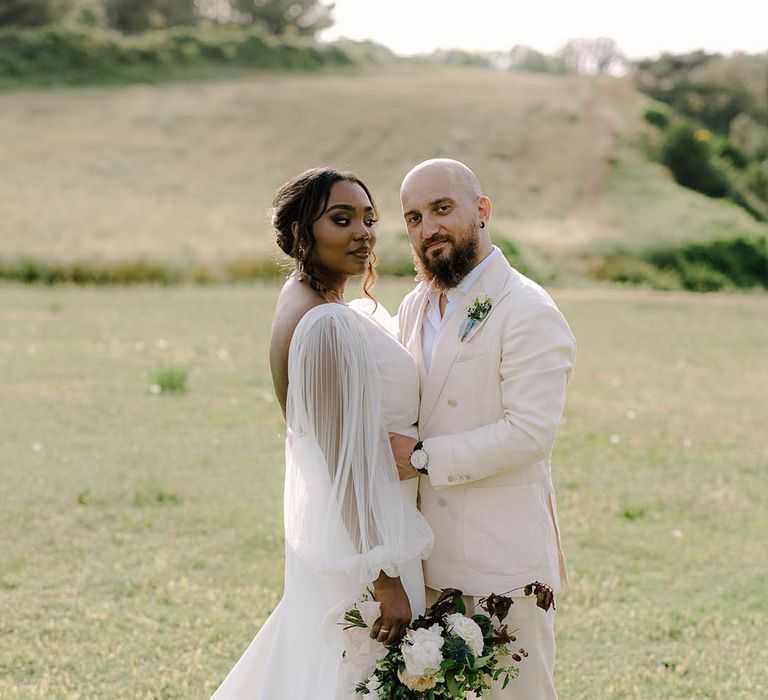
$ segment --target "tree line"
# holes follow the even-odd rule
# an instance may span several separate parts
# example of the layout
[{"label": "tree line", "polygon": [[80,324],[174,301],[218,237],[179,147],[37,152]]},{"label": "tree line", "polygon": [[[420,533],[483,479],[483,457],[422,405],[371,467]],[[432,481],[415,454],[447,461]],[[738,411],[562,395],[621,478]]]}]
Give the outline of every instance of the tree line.
[{"label": "tree line", "polygon": [[0,4],[0,27],[38,27],[53,24],[75,24],[108,28],[129,34],[196,23],[200,20],[209,20],[224,24],[260,25],[271,34],[289,34],[312,37],[333,24],[332,12],[333,6],[317,0],[3,0]]}]

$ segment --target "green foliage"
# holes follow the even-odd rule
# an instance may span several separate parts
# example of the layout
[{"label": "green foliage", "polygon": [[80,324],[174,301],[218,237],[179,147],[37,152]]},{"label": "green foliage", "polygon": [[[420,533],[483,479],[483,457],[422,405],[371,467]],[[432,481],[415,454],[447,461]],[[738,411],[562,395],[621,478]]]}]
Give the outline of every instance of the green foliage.
[{"label": "green foliage", "polygon": [[211,266],[200,264],[192,268],[184,269],[159,262],[142,260],[132,261],[100,262],[86,261],[66,263],[45,262],[27,258],[16,261],[0,261],[0,279],[30,284],[40,284],[51,285],[65,283],[80,285],[126,285],[150,283],[168,285],[190,282],[201,284],[220,282],[233,282],[258,279],[278,279],[284,277],[289,267],[271,257],[241,258],[221,265]]},{"label": "green foliage", "polygon": [[481,53],[457,49],[437,49],[431,55],[432,59],[441,64],[466,67],[489,68],[490,64],[489,58]]},{"label": "green foliage", "polygon": [[760,162],[753,161],[750,152],[756,153],[755,143],[761,136],[759,130],[745,114],[734,120],[730,137],[721,136],[676,115],[672,116],[654,109],[648,109],[644,115],[645,121],[661,129],[660,137],[654,134],[643,133],[642,147],[649,160],[660,162],[667,166],[679,184],[712,197],[726,197],[749,213],[757,221],[768,221],[768,182],[764,183],[762,173],[768,170],[768,161]]},{"label": "green foliage", "polygon": [[51,0],[3,0],[0,4],[0,27],[12,26],[25,27],[34,27],[44,25],[56,20],[56,13]]},{"label": "green foliage", "polygon": [[[640,61],[636,63],[635,82],[639,89],[655,99],[665,102],[678,112],[699,121],[717,133],[727,133],[733,119],[743,113],[760,118],[765,115],[768,107],[765,103],[764,86],[756,87],[746,84],[742,81],[719,75],[712,67],[728,60],[717,54],[708,54],[702,50],[680,55],[663,54],[660,58]],[[768,63],[764,58],[754,57],[757,62],[762,62],[764,71]]]},{"label": "green foliage", "polygon": [[231,8],[240,13],[238,19],[246,22],[260,24],[266,28],[269,33],[277,35],[288,33],[293,33],[304,36],[313,36],[318,32],[331,26],[333,22],[331,14],[334,5],[327,5],[317,0],[230,0]]},{"label": "green foliage", "polygon": [[559,49],[558,53],[567,73],[608,75],[615,69],[623,68],[626,64],[626,60],[615,40],[608,37],[598,37],[594,38],[577,38],[569,40]]},{"label": "green foliage", "polygon": [[179,271],[166,265],[145,261],[145,260],[103,263],[89,262],[58,263],[39,261],[28,258],[16,261],[0,261],[0,279],[30,284],[51,284],[68,283],[83,285],[131,284],[147,283],[174,284],[182,279]]},{"label": "green foliage", "polygon": [[732,285],[737,288],[768,287],[768,245],[765,238],[749,239],[741,237],[730,239],[718,240],[706,243],[690,243],[675,249],[659,249],[646,254],[647,260],[660,269],[673,271],[680,275],[685,288],[700,291],[709,291]]},{"label": "green foliage", "polygon": [[713,292],[725,289],[731,287],[730,281],[727,276],[714,269],[709,264],[698,262],[694,262],[683,258],[675,262],[675,267],[684,288],[689,291],[700,292]]},{"label": "green foliage", "polygon": [[753,162],[749,164],[746,175],[746,183],[748,188],[752,192],[764,202],[768,202],[768,161],[761,163]]},{"label": "green foliage", "polygon": [[104,4],[106,19],[108,26],[119,31],[127,33],[138,33],[153,29],[160,29],[177,25],[194,23],[196,18],[194,0],[105,0]]},{"label": "green foliage", "polygon": [[348,55],[353,62],[357,64],[394,64],[401,60],[392,50],[382,44],[369,40],[354,40],[342,37],[334,41],[334,45]]},{"label": "green foliage", "polygon": [[0,79],[22,82],[33,80],[48,83],[64,82],[77,83],[143,80],[155,81],[177,75],[179,70],[196,66],[217,65],[231,65],[254,69],[314,70],[329,66],[351,65],[351,58],[339,48],[332,45],[320,45],[308,40],[272,37],[259,27],[201,25],[196,27],[184,26],[127,37],[113,31],[83,27],[75,28],[52,26],[39,29],[0,29]]},{"label": "green foliage", "polygon": [[134,495],[133,506],[142,507],[160,505],[177,505],[181,502],[179,496],[175,493],[169,492],[160,489],[148,492],[138,492]]},{"label": "green foliage", "polygon": [[742,170],[746,169],[750,162],[749,157],[740,149],[735,146],[727,140],[723,140],[719,148],[718,153],[720,157],[728,161],[735,169]]},{"label": "green foliage", "polygon": [[634,254],[626,252],[608,255],[593,262],[588,273],[595,279],[648,287],[661,290],[680,289],[701,292],[708,292],[731,288],[748,289],[758,287],[768,288],[768,247],[764,238],[737,237],[701,243],[689,243],[672,247],[660,247]]},{"label": "green foliage", "polygon": [[553,56],[542,53],[530,47],[522,45],[517,45],[511,49],[509,56],[509,62],[510,70],[526,72],[550,74],[563,74],[568,70],[562,55]]},{"label": "green foliage", "polygon": [[646,122],[663,130],[669,125],[670,119],[667,112],[656,109],[649,109],[644,112],[643,118]]},{"label": "green foliage", "polygon": [[595,280],[613,282],[659,290],[673,290],[681,288],[681,283],[679,278],[675,273],[658,269],[656,266],[632,254],[625,253],[609,255],[595,259],[588,265],[587,274]]},{"label": "green foliage", "polygon": [[683,186],[713,197],[725,197],[729,191],[727,176],[713,159],[709,141],[698,136],[699,131],[689,122],[679,121],[669,127],[665,132],[660,148],[661,160],[670,170],[676,181]]},{"label": "green foliage", "polygon": [[768,161],[768,121],[761,124],[747,114],[739,114],[731,123],[729,131],[729,139],[732,144],[756,161]]},{"label": "green foliage", "polygon": [[180,393],[186,391],[187,387],[188,374],[188,370],[180,367],[166,367],[153,374],[150,385],[151,393]]}]

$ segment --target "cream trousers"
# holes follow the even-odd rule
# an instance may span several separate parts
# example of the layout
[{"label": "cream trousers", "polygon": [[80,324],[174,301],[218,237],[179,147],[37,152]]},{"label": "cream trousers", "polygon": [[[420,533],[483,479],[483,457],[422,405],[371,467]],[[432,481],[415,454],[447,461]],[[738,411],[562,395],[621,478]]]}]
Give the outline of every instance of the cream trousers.
[{"label": "cream trousers", "polygon": [[[546,612],[536,606],[535,596],[513,597],[514,602],[505,621],[516,640],[513,644],[513,649],[524,648],[529,654],[519,663],[520,671],[519,677],[509,683],[506,689],[501,690],[501,682],[494,686],[491,692],[482,696],[483,700],[557,700],[553,676],[555,663],[554,608]],[[426,592],[426,606],[432,605],[440,593],[427,587]],[[478,604],[480,597],[464,596],[468,612]]]}]

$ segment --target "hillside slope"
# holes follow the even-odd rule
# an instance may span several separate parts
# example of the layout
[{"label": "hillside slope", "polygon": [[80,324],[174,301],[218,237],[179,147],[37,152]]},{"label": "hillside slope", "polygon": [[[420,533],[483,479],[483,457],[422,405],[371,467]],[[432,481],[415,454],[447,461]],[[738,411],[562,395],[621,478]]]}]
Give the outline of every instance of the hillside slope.
[{"label": "hillside slope", "polygon": [[403,248],[398,189],[403,174],[419,160],[439,154],[463,159],[476,171],[494,204],[493,234],[557,251],[649,243],[766,231],[735,206],[680,189],[660,166],[646,162],[635,142],[648,101],[624,82],[571,76],[546,76],[423,67],[304,75],[264,74],[241,80],[142,86],[17,91],[0,94],[0,125],[4,141],[0,156],[0,258],[30,257],[56,261],[151,258],[183,265],[261,256],[272,249],[267,212],[275,188],[293,174],[319,163],[354,169],[370,184],[382,210],[382,253]]}]

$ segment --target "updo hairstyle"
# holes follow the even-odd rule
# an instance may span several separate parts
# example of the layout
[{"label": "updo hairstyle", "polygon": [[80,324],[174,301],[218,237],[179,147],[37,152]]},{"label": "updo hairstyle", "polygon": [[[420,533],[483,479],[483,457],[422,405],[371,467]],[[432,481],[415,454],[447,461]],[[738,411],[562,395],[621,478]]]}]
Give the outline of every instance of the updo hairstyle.
[{"label": "updo hairstyle", "polygon": [[[283,251],[294,260],[295,273],[300,280],[307,281],[314,290],[324,298],[328,299],[331,291],[316,278],[311,258],[315,240],[312,230],[313,224],[325,213],[333,184],[342,181],[354,183],[360,186],[368,197],[377,216],[376,205],[367,186],[353,173],[326,167],[318,167],[307,170],[283,185],[278,190],[273,201],[272,224],[276,234],[276,242]],[[363,291],[369,298],[373,299],[370,292],[376,280],[375,263],[375,255],[372,251],[367,269],[363,276]],[[298,223],[298,235],[294,235],[293,223]]]}]

